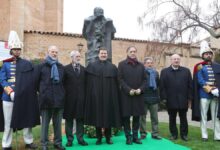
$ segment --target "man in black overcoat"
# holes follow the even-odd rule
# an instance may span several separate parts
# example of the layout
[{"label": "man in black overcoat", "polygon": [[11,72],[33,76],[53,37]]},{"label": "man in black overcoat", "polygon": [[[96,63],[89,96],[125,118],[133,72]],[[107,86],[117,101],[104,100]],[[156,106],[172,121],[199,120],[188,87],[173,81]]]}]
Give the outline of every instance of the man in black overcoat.
[{"label": "man in black overcoat", "polygon": [[192,98],[192,79],[191,74],[189,69],[184,67],[180,66],[180,62],[181,60],[179,55],[174,53],[171,57],[171,65],[161,71],[160,84],[160,91],[161,99],[165,101],[168,110],[169,120],[169,127],[171,135],[171,140],[176,140],[178,137],[178,131],[176,125],[176,119],[177,113],[179,114],[180,122],[180,135],[182,140],[187,141],[188,139],[187,134],[188,136],[188,134],[187,111],[190,106]]},{"label": "man in black overcoat", "polygon": [[[143,64],[137,60],[136,53],[137,55],[137,51],[136,47],[132,46],[127,48],[127,58],[119,63],[118,70],[118,75],[120,83],[121,93],[121,111],[122,113],[124,130],[126,138],[126,144],[131,145],[132,141],[137,144],[142,144],[142,143],[138,137],[138,132],[140,124],[139,121],[141,116],[145,114],[144,107],[144,95],[143,95],[146,85],[146,76],[145,69]],[[132,135],[131,136],[130,118],[132,116],[133,116],[132,127]]]},{"label": "man in black overcoat", "polygon": [[120,120],[119,99],[119,95],[117,75],[117,70],[116,66],[111,63],[112,62],[107,61],[108,55],[106,48],[100,48],[99,53],[99,60],[89,64],[86,69],[86,93],[85,116],[85,124],[92,125],[96,127],[96,133],[97,139],[96,144],[99,145],[102,143],[102,127],[105,131],[105,135],[107,144],[113,144],[111,137],[111,127],[120,127]]},{"label": "man in black overcoat", "polygon": [[66,146],[68,147],[72,146],[73,138],[73,120],[76,119],[76,133],[77,139],[79,144],[84,146],[88,145],[88,143],[84,141],[83,137],[84,133],[84,119],[85,91],[85,68],[80,64],[81,56],[79,52],[80,51],[73,50],[70,55],[72,60],[72,62],[66,66],[65,67],[65,76],[64,85],[66,93],[65,99],[64,112],[63,117],[65,120],[65,128],[67,140],[67,142]]}]

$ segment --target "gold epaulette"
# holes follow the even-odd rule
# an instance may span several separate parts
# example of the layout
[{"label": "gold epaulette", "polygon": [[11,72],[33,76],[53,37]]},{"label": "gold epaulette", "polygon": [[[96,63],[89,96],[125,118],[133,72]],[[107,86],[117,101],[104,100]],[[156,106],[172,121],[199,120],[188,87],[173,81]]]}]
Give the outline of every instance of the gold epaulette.
[{"label": "gold epaulette", "polygon": [[9,86],[6,86],[5,88],[4,86],[4,90],[9,96],[12,91],[13,93],[13,89]]},{"label": "gold epaulette", "polygon": [[0,61],[0,69],[3,65],[3,61]]},{"label": "gold epaulette", "polygon": [[197,67],[197,71],[201,70],[203,67],[202,63],[201,65],[200,63]]}]

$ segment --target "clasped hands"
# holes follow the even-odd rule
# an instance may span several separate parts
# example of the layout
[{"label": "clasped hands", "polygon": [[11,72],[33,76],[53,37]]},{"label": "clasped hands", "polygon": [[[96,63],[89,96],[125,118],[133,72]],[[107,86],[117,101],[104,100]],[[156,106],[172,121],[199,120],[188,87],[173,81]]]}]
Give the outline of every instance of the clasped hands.
[{"label": "clasped hands", "polygon": [[141,90],[140,89],[136,89],[135,91],[135,89],[131,89],[129,93],[130,96],[139,95],[141,94]]}]

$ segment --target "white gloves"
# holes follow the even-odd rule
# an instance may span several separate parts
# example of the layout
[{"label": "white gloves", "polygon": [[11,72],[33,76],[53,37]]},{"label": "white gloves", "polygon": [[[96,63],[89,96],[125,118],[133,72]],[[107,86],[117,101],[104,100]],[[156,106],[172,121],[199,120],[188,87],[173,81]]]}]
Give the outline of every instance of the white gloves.
[{"label": "white gloves", "polygon": [[11,101],[14,101],[14,98],[15,92],[11,92],[10,95]]},{"label": "white gloves", "polygon": [[217,88],[211,91],[211,92],[214,96],[219,97],[219,90]]}]

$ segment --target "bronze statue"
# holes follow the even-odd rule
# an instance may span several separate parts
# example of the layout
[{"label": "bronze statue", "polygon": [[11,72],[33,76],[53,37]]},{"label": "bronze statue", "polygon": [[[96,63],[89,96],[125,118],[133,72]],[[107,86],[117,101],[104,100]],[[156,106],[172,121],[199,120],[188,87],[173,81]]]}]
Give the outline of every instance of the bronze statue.
[{"label": "bronze statue", "polygon": [[83,33],[84,38],[87,40],[87,47],[88,49],[86,55],[86,63],[87,65],[91,62],[98,60],[98,52],[100,47],[105,47],[108,51],[108,60],[111,61],[112,61],[112,50],[111,41],[114,37],[116,30],[111,19],[107,18],[104,17],[104,12],[102,8],[98,7],[97,6],[94,10],[94,15],[89,17],[84,20]]}]

